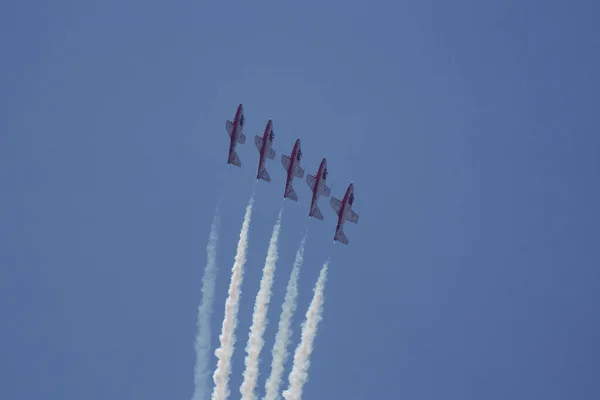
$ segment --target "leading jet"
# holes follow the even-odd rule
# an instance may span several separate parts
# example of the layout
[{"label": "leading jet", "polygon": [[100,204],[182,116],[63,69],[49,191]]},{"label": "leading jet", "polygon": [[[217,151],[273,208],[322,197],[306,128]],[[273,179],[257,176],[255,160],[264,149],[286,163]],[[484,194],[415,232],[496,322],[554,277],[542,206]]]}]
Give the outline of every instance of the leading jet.
[{"label": "leading jet", "polygon": [[344,222],[347,221],[357,224],[359,219],[359,215],[351,209],[354,201],[354,188],[352,182],[348,187],[342,201],[339,200],[334,197],[330,198],[330,204],[338,216],[338,221],[334,237],[334,242],[339,241],[347,245],[349,242],[343,231]]},{"label": "leading jet", "polygon": [[265,164],[266,158],[273,159],[275,158],[276,153],[272,146],[274,139],[273,125],[270,118],[268,121],[262,138],[256,134],[255,139],[255,144],[259,153],[259,161],[257,175],[256,179],[262,179],[270,183],[271,179],[266,169]]},{"label": "leading jet", "polygon": [[245,121],[242,104],[239,104],[233,122],[226,120],[226,130],[230,137],[229,155],[227,163],[232,164],[238,167],[241,167],[241,163],[235,151],[237,143],[244,144],[246,140],[246,137],[243,132],[244,125]]},{"label": "leading jet", "polygon": [[284,194],[284,198],[289,198],[292,200],[297,201],[298,197],[292,186],[292,182],[295,177],[299,178],[303,178],[304,174],[304,171],[299,164],[302,157],[301,146],[300,139],[298,138],[295,143],[290,157],[285,156],[287,155],[282,155],[281,162],[283,166],[287,172],[287,176],[285,189]]},{"label": "leading jet", "polygon": [[331,192],[330,188],[326,186],[326,181],[328,172],[326,158],[323,158],[320,164],[319,168],[317,172],[316,177],[307,173],[306,181],[308,185],[311,189],[313,193],[311,203],[309,214],[310,217],[314,217],[320,220],[323,220],[323,216],[318,207],[318,199],[321,194],[326,197],[330,196]]}]

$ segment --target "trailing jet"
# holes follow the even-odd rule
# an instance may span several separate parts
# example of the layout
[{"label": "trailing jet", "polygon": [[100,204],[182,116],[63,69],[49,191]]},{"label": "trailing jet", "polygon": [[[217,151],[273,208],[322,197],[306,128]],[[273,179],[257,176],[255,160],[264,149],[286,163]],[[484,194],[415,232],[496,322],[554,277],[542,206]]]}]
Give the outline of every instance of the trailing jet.
[{"label": "trailing jet", "polygon": [[301,148],[300,139],[298,138],[295,143],[290,157],[285,156],[287,155],[282,155],[281,162],[283,166],[287,172],[287,176],[285,189],[284,194],[284,198],[289,198],[295,201],[299,200],[298,199],[297,195],[292,186],[292,182],[295,177],[299,178],[303,178],[304,174],[304,170],[300,167],[299,163],[301,159],[302,155]]},{"label": "trailing jet", "polygon": [[268,120],[262,139],[259,135],[255,135],[255,143],[260,155],[257,176],[257,180],[262,179],[270,183],[271,179],[266,169],[265,164],[266,158],[273,159],[275,158],[276,153],[272,146],[274,138],[273,127],[271,119]]},{"label": "trailing jet", "polygon": [[330,200],[330,203],[335,212],[338,214],[338,221],[334,238],[334,242],[339,241],[347,245],[349,242],[343,231],[343,227],[345,220],[357,224],[359,219],[359,215],[351,209],[354,201],[354,188],[352,182],[347,189],[343,199],[341,202],[333,196]]},{"label": "trailing jet", "polygon": [[330,188],[326,186],[327,173],[327,165],[326,158],[323,158],[319,167],[316,177],[309,174],[307,174],[306,181],[308,185],[311,189],[313,193],[312,198],[309,214],[309,216],[314,217],[320,220],[323,220],[323,216],[319,209],[317,204],[319,196],[322,195],[326,197],[330,196],[331,192]]},{"label": "trailing jet", "polygon": [[226,130],[230,137],[229,155],[227,163],[232,164],[236,166],[241,167],[241,163],[235,151],[237,143],[244,144],[246,140],[246,137],[243,132],[244,125],[245,121],[242,104],[239,104],[233,122],[226,120]]}]

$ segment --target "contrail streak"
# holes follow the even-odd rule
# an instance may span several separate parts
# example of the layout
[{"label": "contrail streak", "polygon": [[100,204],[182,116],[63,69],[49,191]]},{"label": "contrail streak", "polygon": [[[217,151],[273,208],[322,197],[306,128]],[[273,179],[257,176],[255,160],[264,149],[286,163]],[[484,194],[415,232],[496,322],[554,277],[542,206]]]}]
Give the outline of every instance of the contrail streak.
[{"label": "contrail streak", "polygon": [[281,380],[284,370],[284,366],[289,354],[287,350],[292,332],[291,327],[291,321],[297,307],[297,301],[298,289],[297,285],[299,273],[303,262],[304,247],[306,238],[305,234],[298,249],[289,280],[287,286],[286,293],[280,316],[279,324],[272,353],[271,373],[266,383],[266,392],[264,400],[277,400],[279,397],[279,391],[281,384]]},{"label": "contrail streak", "polygon": [[308,378],[308,370],[310,363],[310,358],[313,348],[313,344],[317,331],[318,325],[322,317],[322,311],[324,299],[323,295],[329,259],[323,266],[314,290],[314,295],[306,314],[306,319],[302,326],[301,342],[296,349],[294,356],[294,361],[292,370],[289,376],[289,387],[282,394],[286,400],[300,400],[302,395],[302,389]]},{"label": "contrail streak", "polygon": [[208,396],[208,386],[209,374],[208,370],[211,344],[210,339],[211,334],[210,323],[213,307],[217,265],[216,260],[216,251],[218,243],[218,231],[220,226],[219,215],[219,208],[218,206],[213,218],[207,249],[207,261],[202,282],[202,298],[201,303],[198,308],[197,323],[198,332],[195,340],[196,362],[194,373],[194,392],[191,400],[205,400]]},{"label": "contrail streak", "polygon": [[278,258],[278,238],[280,230],[282,209],[279,214],[278,218],[273,230],[268,249],[259,291],[256,297],[252,321],[250,329],[248,342],[246,347],[245,370],[243,374],[244,379],[240,387],[240,392],[242,395],[242,400],[252,400],[256,399],[255,390],[259,374],[259,356],[264,344],[263,336],[267,325],[267,313],[269,304],[271,297],[271,291]]},{"label": "contrail streak", "polygon": [[254,194],[252,194],[246,209],[244,220],[240,234],[235,261],[233,266],[231,279],[225,306],[225,316],[222,325],[222,329],[220,337],[220,347],[215,350],[215,354],[218,359],[217,367],[213,375],[213,380],[215,384],[212,394],[212,400],[226,400],[230,393],[228,386],[231,369],[231,359],[235,345],[235,331],[238,320],[239,301],[244,273],[244,265],[246,261],[246,253],[248,241],[248,233],[251,217],[254,198]]}]

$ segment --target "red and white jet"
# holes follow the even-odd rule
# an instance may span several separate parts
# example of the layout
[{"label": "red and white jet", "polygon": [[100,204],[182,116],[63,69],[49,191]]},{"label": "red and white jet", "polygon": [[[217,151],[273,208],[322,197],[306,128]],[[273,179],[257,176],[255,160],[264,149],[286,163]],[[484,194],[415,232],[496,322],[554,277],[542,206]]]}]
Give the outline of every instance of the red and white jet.
[{"label": "red and white jet", "polygon": [[351,209],[354,201],[354,188],[352,182],[347,189],[343,199],[341,202],[334,197],[331,198],[330,203],[335,212],[338,214],[338,221],[334,238],[334,242],[339,241],[347,245],[349,242],[343,231],[343,227],[345,220],[357,224],[359,219],[359,215]]},{"label": "red and white jet", "polygon": [[284,194],[284,198],[289,198],[295,201],[299,200],[298,199],[297,195],[292,186],[292,182],[295,177],[299,178],[303,178],[304,174],[304,171],[299,164],[302,156],[300,140],[299,137],[296,141],[291,154],[291,157],[287,157],[286,155],[282,155],[281,160],[283,166],[287,172],[287,176],[285,189]]},{"label": "red and white jet", "polygon": [[255,144],[258,150],[260,155],[257,174],[257,180],[262,179],[270,183],[271,179],[266,169],[265,164],[266,158],[273,159],[275,158],[276,153],[272,146],[274,140],[273,125],[270,118],[268,121],[262,138],[256,134],[255,139]]},{"label": "red and white jet", "polygon": [[243,132],[243,129],[245,121],[242,104],[239,104],[233,122],[226,120],[226,130],[230,137],[229,155],[227,163],[232,164],[236,166],[241,167],[241,163],[235,151],[237,143],[244,144],[246,140],[246,137]]},{"label": "red and white jet", "polygon": [[330,196],[331,192],[330,188],[326,186],[327,173],[327,165],[326,158],[323,158],[319,167],[316,177],[309,174],[307,174],[306,181],[308,185],[311,189],[313,193],[312,198],[309,214],[310,217],[314,217],[320,220],[323,220],[323,216],[319,209],[317,204],[319,196],[322,195],[326,197]]}]

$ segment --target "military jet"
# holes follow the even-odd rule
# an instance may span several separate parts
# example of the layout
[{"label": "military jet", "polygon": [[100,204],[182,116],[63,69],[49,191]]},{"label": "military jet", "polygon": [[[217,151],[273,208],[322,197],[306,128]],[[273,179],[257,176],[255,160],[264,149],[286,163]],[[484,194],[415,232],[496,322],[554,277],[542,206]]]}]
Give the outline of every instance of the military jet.
[{"label": "military jet", "polygon": [[334,237],[334,242],[339,241],[347,245],[349,242],[343,231],[344,222],[347,221],[357,224],[360,216],[351,209],[354,201],[354,190],[353,183],[351,183],[346,190],[343,200],[341,201],[333,197],[330,200],[330,204],[338,216],[338,221]]},{"label": "military jet", "polygon": [[287,176],[285,189],[284,194],[284,198],[289,198],[292,200],[297,201],[298,197],[292,186],[292,182],[294,178],[303,178],[304,174],[304,170],[302,168],[299,164],[302,156],[300,139],[298,138],[295,143],[290,157],[285,156],[287,155],[282,155],[281,162],[284,168],[287,172]]},{"label": "military jet", "polygon": [[323,220],[323,216],[318,207],[318,199],[321,194],[326,197],[330,196],[331,192],[330,188],[326,186],[326,181],[328,172],[326,158],[323,158],[320,164],[319,168],[317,172],[316,177],[307,173],[306,181],[308,185],[312,191],[312,197],[310,209],[309,214],[310,217],[314,217],[320,220]]},{"label": "military jet", "polygon": [[270,118],[268,121],[262,138],[256,134],[255,139],[255,144],[258,150],[259,154],[259,161],[257,175],[256,179],[262,179],[268,182],[272,181],[266,169],[265,164],[266,158],[273,159],[275,158],[276,153],[272,146],[274,140],[273,125]]},{"label": "military jet", "polygon": [[243,132],[244,125],[245,121],[242,104],[239,104],[233,122],[226,120],[226,130],[229,135],[230,139],[229,154],[227,163],[232,164],[238,167],[241,167],[241,163],[235,151],[237,143],[244,144],[246,140],[246,137]]}]

